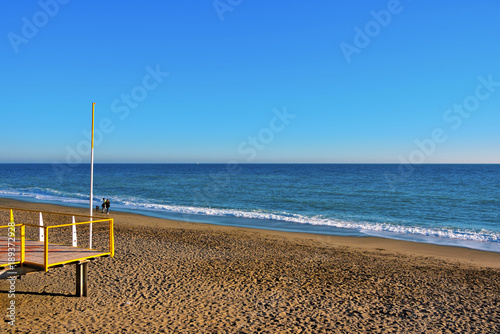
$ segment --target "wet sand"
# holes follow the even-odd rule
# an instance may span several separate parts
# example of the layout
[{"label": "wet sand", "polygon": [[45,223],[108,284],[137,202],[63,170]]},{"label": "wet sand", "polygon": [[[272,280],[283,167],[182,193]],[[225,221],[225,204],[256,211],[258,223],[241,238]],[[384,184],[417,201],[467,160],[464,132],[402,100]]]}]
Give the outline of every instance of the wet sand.
[{"label": "wet sand", "polygon": [[[375,238],[338,237],[240,228],[181,222],[111,211],[110,217],[115,219],[115,258],[97,259],[89,264],[89,297],[75,297],[75,266],[71,265],[25,276],[16,282],[16,332],[25,333],[187,333],[364,333],[491,333],[500,332],[500,253],[496,253]],[[5,207],[88,214],[88,210],[68,207],[0,199],[0,207]],[[6,315],[9,283],[3,279],[0,283],[0,310]],[[6,322],[2,322],[1,330],[12,330]]]}]

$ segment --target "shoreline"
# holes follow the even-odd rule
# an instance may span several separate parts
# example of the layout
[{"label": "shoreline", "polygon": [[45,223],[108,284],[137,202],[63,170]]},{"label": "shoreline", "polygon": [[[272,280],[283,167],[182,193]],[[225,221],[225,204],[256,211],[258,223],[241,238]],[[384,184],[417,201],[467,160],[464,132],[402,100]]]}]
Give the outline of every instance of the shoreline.
[{"label": "shoreline", "polygon": [[[234,232],[241,231],[266,237],[276,237],[300,243],[312,243],[324,247],[346,247],[357,250],[383,252],[421,257],[430,257],[446,261],[455,262],[481,267],[500,268],[500,253],[473,249],[464,247],[431,244],[377,237],[367,236],[360,237],[327,235],[301,232],[291,232],[271,230],[256,228],[240,227],[205,223],[189,222],[149,216],[138,213],[134,213],[119,211],[111,211],[110,216],[98,212],[94,217],[116,218],[115,223],[132,227],[136,226],[158,228],[169,228],[193,230]],[[33,202],[0,197],[0,207],[7,207],[45,211],[68,213],[89,214],[89,209],[64,205]]]},{"label": "shoreline", "polygon": [[[395,214],[393,218],[379,212],[379,205],[372,207],[367,211],[361,208],[351,216],[340,213],[339,219],[327,212],[318,211],[319,216],[313,214],[314,209],[308,214],[292,213],[303,211],[285,207],[278,203],[271,207],[264,205],[265,209],[257,210],[245,205],[216,206],[212,209],[209,204],[201,205],[196,204],[186,206],[173,204],[178,200],[171,201],[132,199],[115,194],[112,212],[120,211],[167,219],[224,226],[246,227],[287,232],[343,236],[363,236],[455,247],[500,253],[499,233],[492,216],[493,208],[486,209],[484,219],[477,218],[482,215],[472,209],[456,215],[461,219],[449,217],[449,224],[445,224],[448,220],[437,213],[426,218],[419,215],[423,209],[432,203],[428,203],[421,208],[415,207],[415,213],[406,209],[403,215]],[[82,208],[88,208],[88,201],[84,201],[81,194],[75,197],[54,197],[42,188],[33,192],[29,191],[25,193],[19,192],[6,193],[0,197],[28,202],[52,204]],[[100,199],[95,199],[94,204],[100,204]],[[322,199],[318,197],[318,201],[323,203]]]}]

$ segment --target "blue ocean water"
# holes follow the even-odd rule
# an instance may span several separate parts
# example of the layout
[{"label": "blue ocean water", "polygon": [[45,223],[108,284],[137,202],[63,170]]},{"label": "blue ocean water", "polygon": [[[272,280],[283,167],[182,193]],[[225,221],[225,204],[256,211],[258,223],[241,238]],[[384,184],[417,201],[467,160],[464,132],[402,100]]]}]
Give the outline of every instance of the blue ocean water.
[{"label": "blue ocean water", "polygon": [[[446,164],[407,166],[395,164],[253,164],[231,165],[227,164],[94,164],[94,205],[100,205],[103,197],[111,199],[111,210],[131,211],[154,216],[197,222],[324,234],[360,236],[372,236],[465,247],[500,252],[500,165],[475,165]],[[89,207],[90,166],[85,164],[71,166],[64,164],[0,164],[0,197],[85,207]]]}]

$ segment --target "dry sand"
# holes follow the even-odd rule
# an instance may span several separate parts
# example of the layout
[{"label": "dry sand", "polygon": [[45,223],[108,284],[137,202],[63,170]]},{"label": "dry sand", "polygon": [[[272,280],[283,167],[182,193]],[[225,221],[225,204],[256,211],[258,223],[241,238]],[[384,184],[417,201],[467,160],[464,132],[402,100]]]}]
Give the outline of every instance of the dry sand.
[{"label": "dry sand", "polygon": [[[116,257],[98,259],[89,265],[89,297],[75,297],[75,266],[71,265],[25,276],[16,282],[16,330],[5,322],[1,326],[2,331],[26,333],[279,333],[500,333],[500,253],[495,253],[374,238],[348,238],[248,229],[172,221],[112,211],[110,216],[115,219]],[[7,207],[87,214],[88,210],[0,199],[0,207]],[[4,279],[0,283],[0,310],[6,315],[8,283]]]}]

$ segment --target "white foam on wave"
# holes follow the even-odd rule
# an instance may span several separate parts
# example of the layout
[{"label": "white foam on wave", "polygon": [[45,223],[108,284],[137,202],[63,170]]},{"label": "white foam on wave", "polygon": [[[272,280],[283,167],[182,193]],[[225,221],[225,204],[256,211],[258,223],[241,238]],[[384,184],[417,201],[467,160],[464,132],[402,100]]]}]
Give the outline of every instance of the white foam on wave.
[{"label": "white foam on wave", "polygon": [[82,204],[80,205],[88,204],[88,200],[89,196],[86,194],[73,193],[69,193],[62,191],[52,189],[48,188],[40,188],[35,187],[22,190],[0,190],[0,196],[4,197],[17,198],[26,198],[35,199],[44,202],[57,202],[61,203]]},{"label": "white foam on wave", "polygon": [[[429,237],[434,237],[477,242],[500,242],[500,233],[485,230],[477,231],[460,229],[432,228],[427,227],[407,226],[388,223],[378,223],[358,221],[352,221],[319,217],[307,217],[302,215],[283,212],[277,213],[258,211],[247,211],[231,209],[209,208],[150,203],[144,203],[142,198],[130,197],[115,198],[113,207],[119,208],[172,213],[186,215],[196,215],[229,217],[275,221],[322,226],[329,226],[339,228],[355,229],[368,234],[373,233],[393,233],[403,235],[411,235]],[[27,197],[46,202],[59,202],[83,205],[88,204],[88,195],[75,193],[68,194],[64,192],[51,189],[34,188],[25,191],[13,190],[0,190],[0,196],[7,197]],[[101,198],[96,196],[97,200]]]},{"label": "white foam on wave", "polygon": [[278,221],[302,224],[329,226],[340,228],[345,228],[354,229],[362,231],[387,232],[401,234],[417,235],[429,237],[435,237],[461,240],[487,242],[500,242],[500,233],[484,230],[478,231],[454,229],[407,226],[384,223],[360,222],[318,217],[308,217],[296,214],[282,213],[275,213],[256,211],[245,211],[230,209],[208,208],[142,203],[124,201],[124,205],[129,208],[133,207],[138,209],[158,211],[164,211],[181,214],[190,215],[225,216],[240,218]]}]

